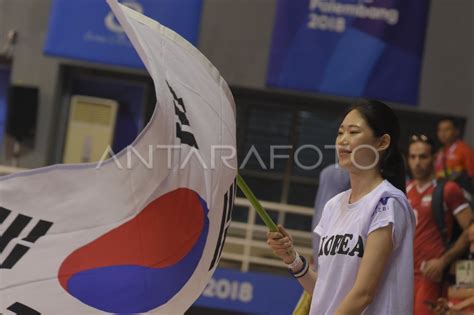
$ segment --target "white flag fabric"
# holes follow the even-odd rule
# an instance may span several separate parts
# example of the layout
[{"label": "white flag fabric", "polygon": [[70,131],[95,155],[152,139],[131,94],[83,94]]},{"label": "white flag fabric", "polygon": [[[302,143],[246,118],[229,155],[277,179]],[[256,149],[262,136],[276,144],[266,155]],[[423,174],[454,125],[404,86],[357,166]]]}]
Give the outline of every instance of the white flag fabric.
[{"label": "white flag fabric", "polygon": [[237,163],[235,153],[235,105],[227,84],[208,60],[195,48],[174,32],[113,0],[108,2],[135,47],[154,81],[157,100],[155,111],[151,120],[130,148],[99,164],[57,165],[11,175],[0,179],[0,314],[129,314],[134,313],[183,314],[200,295],[218,263],[229,224],[236,190],[235,183]]}]

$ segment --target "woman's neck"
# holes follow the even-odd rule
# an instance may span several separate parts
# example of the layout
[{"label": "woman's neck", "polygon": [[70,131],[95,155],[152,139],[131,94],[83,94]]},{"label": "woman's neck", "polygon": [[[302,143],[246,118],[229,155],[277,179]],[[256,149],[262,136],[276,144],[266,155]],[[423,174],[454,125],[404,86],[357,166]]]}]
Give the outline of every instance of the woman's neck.
[{"label": "woman's neck", "polygon": [[367,171],[352,173],[351,171],[350,175],[351,187],[352,189],[350,198],[348,203],[353,203],[358,201],[364,196],[369,193],[381,183],[383,179],[378,170],[371,170]]}]

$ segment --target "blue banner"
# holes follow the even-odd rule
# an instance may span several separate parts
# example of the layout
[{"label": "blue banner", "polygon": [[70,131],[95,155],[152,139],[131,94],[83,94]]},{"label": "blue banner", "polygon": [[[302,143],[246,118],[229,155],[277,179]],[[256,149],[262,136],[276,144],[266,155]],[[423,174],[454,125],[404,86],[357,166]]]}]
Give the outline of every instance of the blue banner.
[{"label": "blue banner", "polygon": [[[64,0],[52,0],[48,34],[44,50],[45,54],[88,61],[138,68],[143,67],[142,63],[123,30],[111,11],[105,0],[82,0],[78,1]],[[202,8],[202,0],[123,0],[123,4],[152,18],[175,31],[196,46]]]},{"label": "blue banner", "polygon": [[287,315],[292,313],[303,291],[297,280],[290,277],[276,276],[268,274],[251,272],[243,273],[235,270],[219,268],[215,272],[211,280],[194,306],[226,310],[233,311],[255,315]]},{"label": "blue banner", "polygon": [[429,4],[428,0],[279,0],[278,5],[268,72],[267,84],[270,86],[318,92],[340,96],[373,98],[408,104],[416,104],[418,100],[418,90]]}]

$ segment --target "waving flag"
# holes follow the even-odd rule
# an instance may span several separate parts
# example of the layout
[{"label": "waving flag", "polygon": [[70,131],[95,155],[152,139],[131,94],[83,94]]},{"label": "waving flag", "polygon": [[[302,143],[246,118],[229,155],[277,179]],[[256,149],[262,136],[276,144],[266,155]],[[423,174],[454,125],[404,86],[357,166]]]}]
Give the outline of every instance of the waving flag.
[{"label": "waving flag", "polygon": [[235,192],[236,161],[235,154],[235,109],[232,96],[226,83],[206,58],[176,33],[113,0],[107,0],[134,45],[155,83],[157,102],[153,117],[141,134],[128,149],[99,164],[57,165],[0,178],[0,314],[81,314],[126,313],[183,314],[198,297],[218,264],[231,214]]}]

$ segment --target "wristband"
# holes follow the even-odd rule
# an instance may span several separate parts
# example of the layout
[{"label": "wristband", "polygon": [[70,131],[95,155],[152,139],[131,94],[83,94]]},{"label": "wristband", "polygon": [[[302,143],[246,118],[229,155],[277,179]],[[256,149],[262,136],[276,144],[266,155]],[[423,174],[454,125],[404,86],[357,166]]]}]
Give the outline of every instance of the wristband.
[{"label": "wristband", "polygon": [[292,269],[288,269],[290,273],[295,278],[300,278],[304,276],[305,276],[309,269],[309,265],[307,261],[304,256],[299,256],[298,254],[299,259],[303,264],[303,266],[301,270],[297,272],[293,272]]},{"label": "wristband", "polygon": [[299,252],[295,252],[295,258],[293,262],[289,264],[287,264],[287,267],[291,270],[292,270],[299,266],[303,263],[299,254],[297,253]]}]

